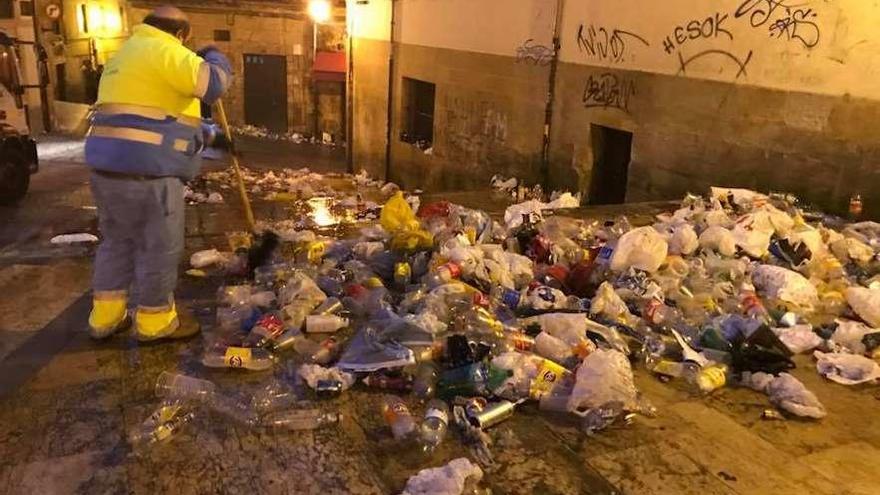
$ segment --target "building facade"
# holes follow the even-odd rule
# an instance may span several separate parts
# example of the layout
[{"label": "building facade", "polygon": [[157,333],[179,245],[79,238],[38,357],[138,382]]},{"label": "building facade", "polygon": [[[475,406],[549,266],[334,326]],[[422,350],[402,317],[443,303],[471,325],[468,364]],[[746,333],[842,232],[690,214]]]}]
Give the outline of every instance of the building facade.
[{"label": "building facade", "polygon": [[673,0],[660,5],[649,0],[516,0],[349,0],[348,16],[353,48],[353,164],[408,186],[438,189],[483,189],[493,173],[505,173],[557,188],[578,189],[595,203],[677,198],[688,191],[703,192],[711,184],[789,191],[833,211],[844,211],[851,195],[861,193],[870,214],[880,215],[880,130],[873,123],[880,109],[880,90],[875,82],[880,65],[880,42],[871,23],[880,16],[880,6],[859,0],[784,2],[764,0]]},{"label": "building facade", "polygon": [[190,44],[195,48],[213,44],[230,57],[236,76],[224,101],[231,122],[235,125],[248,124],[264,128],[277,133],[295,132],[308,135],[328,133],[337,141],[344,140],[344,88],[345,74],[329,76],[322,74],[328,70],[340,70],[339,63],[324,66],[325,71],[314,71],[316,60],[345,51],[344,37],[345,17],[344,3],[339,4],[328,22],[318,25],[307,15],[307,2],[270,0],[256,1],[219,0],[210,2],[198,1],[136,1],[131,2],[130,23],[139,23],[153,7],[170,2],[186,11],[192,24],[193,38]]}]

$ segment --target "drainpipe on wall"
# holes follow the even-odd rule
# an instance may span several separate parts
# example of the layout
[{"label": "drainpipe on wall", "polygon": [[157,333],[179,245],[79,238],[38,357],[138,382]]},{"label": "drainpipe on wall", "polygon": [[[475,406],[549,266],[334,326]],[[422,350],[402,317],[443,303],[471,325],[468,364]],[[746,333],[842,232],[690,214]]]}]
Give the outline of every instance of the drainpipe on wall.
[{"label": "drainpipe on wall", "polygon": [[553,30],[553,54],[550,65],[548,84],[548,92],[545,110],[545,119],[543,140],[541,170],[541,181],[546,191],[549,190],[550,167],[550,133],[552,124],[553,112],[553,107],[556,90],[556,78],[561,42],[562,16],[564,4],[564,0],[557,0],[556,12]]},{"label": "drainpipe on wall", "polygon": [[[347,33],[348,37],[348,69],[346,91],[346,105],[345,109],[347,154],[347,168],[349,173],[355,174],[353,153],[354,153],[353,143],[354,139],[353,125],[354,109],[354,65],[353,61],[354,55],[353,39],[354,27],[354,19],[352,16],[351,25],[351,32]],[[346,15],[353,15],[350,11]]]},{"label": "drainpipe on wall", "polygon": [[389,56],[388,63],[389,67],[387,113],[386,145],[385,166],[385,182],[390,181],[391,167],[392,133],[393,126],[394,66],[394,53],[395,9],[395,0],[390,0],[391,4],[390,23],[389,50]]}]

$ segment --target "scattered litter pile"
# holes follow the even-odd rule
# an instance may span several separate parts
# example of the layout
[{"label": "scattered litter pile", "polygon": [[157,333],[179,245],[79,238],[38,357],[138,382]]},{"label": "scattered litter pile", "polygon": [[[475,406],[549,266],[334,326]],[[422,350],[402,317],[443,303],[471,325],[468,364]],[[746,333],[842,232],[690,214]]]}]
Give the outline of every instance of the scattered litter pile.
[{"label": "scattered litter pile", "polygon": [[[446,440],[451,429],[483,467],[493,463],[487,430],[512,416],[529,400],[542,410],[570,414],[590,436],[635,414],[652,415],[656,412],[634,386],[633,365],[702,395],[730,385],[748,387],[768,396],[769,402],[789,415],[817,419],[827,414],[817,397],[791,374],[793,354],[815,351],[818,372],[840,384],[852,384],[878,380],[880,349],[880,225],[868,222],[829,228],[826,218],[803,212],[790,197],[768,196],[748,190],[713,188],[707,197],[687,196],[678,210],[657,216],[654,224],[634,228],[624,216],[598,223],[567,217],[558,209],[578,206],[579,199],[561,193],[548,202],[534,199],[509,207],[501,224],[485,213],[447,202],[423,204],[397,190],[381,208],[378,223],[366,223],[355,238],[335,239],[300,230],[237,237],[230,253],[210,251],[193,254],[192,265],[224,272],[225,284],[219,291],[216,327],[207,334],[202,365],[260,371],[295,362],[296,380],[277,380],[248,399],[225,394],[210,382],[171,373],[161,376],[156,390],[164,403],[132,438],[141,443],[167,439],[204,406],[246,425],[301,430],[338,424],[342,418],[316,399],[337,397],[353,386],[384,390],[381,413],[394,439],[417,442],[429,452]],[[270,197],[289,193],[292,201],[320,194],[351,202],[319,183],[321,177],[306,170],[247,175],[248,184]],[[437,479],[445,493],[459,493],[467,478],[480,479],[480,468],[461,458],[443,468],[423,472],[407,484],[406,493],[426,493],[425,480]],[[364,176],[347,177],[357,184],[378,185]],[[411,409],[418,404],[425,416],[417,419]],[[209,179],[224,182],[225,172]],[[361,200],[350,206],[368,209]]]}]

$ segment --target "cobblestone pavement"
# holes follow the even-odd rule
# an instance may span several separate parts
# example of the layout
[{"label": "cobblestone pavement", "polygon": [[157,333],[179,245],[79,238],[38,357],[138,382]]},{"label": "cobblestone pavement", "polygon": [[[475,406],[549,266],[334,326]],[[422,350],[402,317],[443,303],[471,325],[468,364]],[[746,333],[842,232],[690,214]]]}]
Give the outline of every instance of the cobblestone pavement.
[{"label": "cobblestone pavement", "polygon": [[[157,405],[152,389],[159,372],[176,369],[214,380],[224,389],[251,390],[272,374],[209,370],[198,364],[202,336],[186,342],[138,345],[130,335],[119,335],[107,342],[91,343],[84,330],[89,304],[90,251],[84,248],[51,248],[47,239],[58,233],[95,230],[85,167],[64,155],[45,164],[28,199],[16,209],[0,209],[0,340],[0,485],[5,493],[182,493],[397,493],[414,472],[469,453],[456,441],[448,441],[429,458],[392,440],[380,421],[379,394],[357,387],[323,406],[344,413],[340,428],[301,433],[262,431],[237,426],[209,412],[201,413],[182,435],[140,455],[133,454],[124,439]],[[769,406],[765,396],[744,389],[726,388],[704,399],[637,371],[636,384],[660,411],[656,419],[639,418],[629,427],[609,430],[589,439],[583,436],[572,417],[548,415],[527,404],[510,420],[492,430],[497,465],[488,471],[483,485],[494,493],[599,494],[876,494],[880,483],[880,423],[876,422],[879,393],[876,387],[847,388],[822,380],[809,358],[801,358],[794,373],[828,407],[828,417],[820,422],[761,420],[761,412]],[[187,248],[191,251],[225,244],[224,232],[243,228],[234,197],[225,205],[200,205],[187,210]],[[183,279],[178,297],[193,309],[207,328],[213,319],[213,298],[220,278]],[[435,195],[495,211],[503,211],[504,202],[485,193]],[[258,218],[285,218],[291,211],[277,203],[257,202]],[[629,209],[635,218],[648,216],[661,205],[641,205]],[[618,210],[583,209],[576,214],[603,216]]]}]

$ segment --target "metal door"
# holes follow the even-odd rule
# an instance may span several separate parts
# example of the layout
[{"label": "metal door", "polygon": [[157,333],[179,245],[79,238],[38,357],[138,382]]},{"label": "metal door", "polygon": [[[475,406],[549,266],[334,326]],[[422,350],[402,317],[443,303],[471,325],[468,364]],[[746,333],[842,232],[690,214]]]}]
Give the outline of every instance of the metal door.
[{"label": "metal door", "polygon": [[287,80],[286,57],[276,55],[244,54],[244,99],[245,120],[247,124],[264,127],[272,131],[286,133],[288,129],[287,104]]}]

